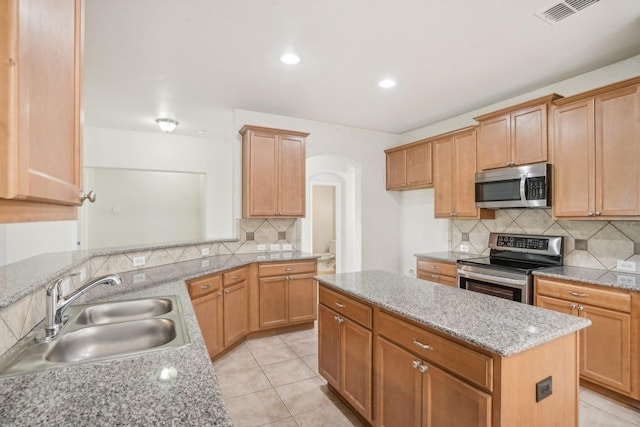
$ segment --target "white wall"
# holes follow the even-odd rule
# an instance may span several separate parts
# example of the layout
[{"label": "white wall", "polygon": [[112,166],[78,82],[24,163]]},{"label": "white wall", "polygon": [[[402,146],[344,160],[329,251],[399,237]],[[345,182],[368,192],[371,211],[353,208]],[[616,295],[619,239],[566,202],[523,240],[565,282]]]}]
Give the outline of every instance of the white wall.
[{"label": "white wall", "polygon": [[[301,119],[241,110],[235,110],[235,128],[239,129],[246,124],[309,132],[306,149],[307,158],[318,156],[339,156],[349,160],[361,168],[361,181],[356,183],[356,192],[360,194],[361,200],[360,209],[356,209],[355,216],[356,220],[361,226],[361,266],[354,265],[355,269],[383,269],[395,272],[400,271],[400,224],[398,220],[400,216],[400,195],[385,191],[385,179],[386,167],[384,149],[399,144],[398,135]],[[304,238],[302,250],[311,251],[311,246],[306,247]],[[302,222],[303,234],[308,223]]]},{"label": "white wall", "polygon": [[[524,94],[517,97],[506,100],[439,122],[402,134],[401,139],[402,144],[411,142],[476,124],[474,117],[546,95],[554,92],[564,96],[570,96],[605,85],[640,76],[640,55],[622,61]],[[415,268],[415,259],[412,254],[448,248],[448,231],[443,233],[445,220],[433,220],[433,207],[427,194],[423,199],[420,193],[424,190],[414,190],[402,195],[402,218],[403,230],[402,246],[403,274],[407,274],[408,268]]]},{"label": "white wall", "polygon": [[77,243],[77,221],[56,221],[52,222],[20,223],[6,224],[4,228],[4,232],[0,232],[0,246],[5,246],[5,263],[8,264],[43,253],[56,252],[75,250]]},{"label": "white wall", "polygon": [[312,185],[312,204],[313,232],[312,246],[313,244],[312,252],[316,254],[329,252],[329,242],[335,239],[335,211],[336,207],[335,202],[335,185]]},{"label": "white wall", "polygon": [[[235,238],[235,215],[233,209],[234,191],[235,187],[233,182],[234,170],[234,152],[233,148],[236,142],[228,130],[229,139],[206,137],[191,137],[174,134],[164,134],[157,132],[140,132],[90,127],[85,127],[84,136],[84,167],[119,168],[146,170],[192,172],[206,174],[205,186],[206,196],[206,217],[205,230],[207,238]],[[231,115],[229,115],[229,130],[231,127]]]}]

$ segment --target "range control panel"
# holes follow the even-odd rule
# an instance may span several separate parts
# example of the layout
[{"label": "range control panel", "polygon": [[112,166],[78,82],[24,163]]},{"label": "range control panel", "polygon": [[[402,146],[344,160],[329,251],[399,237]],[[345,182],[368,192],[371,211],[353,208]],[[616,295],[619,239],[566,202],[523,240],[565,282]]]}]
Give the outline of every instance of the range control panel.
[{"label": "range control panel", "polygon": [[497,236],[496,247],[509,248],[529,249],[538,250],[547,250],[549,245],[549,239],[545,238],[502,235]]}]

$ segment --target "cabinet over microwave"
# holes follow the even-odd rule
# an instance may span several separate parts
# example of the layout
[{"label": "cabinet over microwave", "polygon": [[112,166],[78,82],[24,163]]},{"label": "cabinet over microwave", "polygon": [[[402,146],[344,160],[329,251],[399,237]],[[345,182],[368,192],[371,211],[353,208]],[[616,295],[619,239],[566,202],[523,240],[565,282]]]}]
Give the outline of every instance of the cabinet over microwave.
[{"label": "cabinet over microwave", "polygon": [[534,164],[484,171],[475,173],[475,207],[492,209],[534,207],[540,208],[551,206],[551,165],[547,163]]}]

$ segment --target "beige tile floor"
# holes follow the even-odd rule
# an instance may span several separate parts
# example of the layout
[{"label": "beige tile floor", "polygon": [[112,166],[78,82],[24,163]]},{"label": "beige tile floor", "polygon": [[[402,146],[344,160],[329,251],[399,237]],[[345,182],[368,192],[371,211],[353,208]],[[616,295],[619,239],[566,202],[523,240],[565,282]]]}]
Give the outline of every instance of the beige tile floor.
[{"label": "beige tile floor", "polygon": [[[247,341],[214,363],[214,368],[235,427],[250,427],[267,426],[288,427],[329,426],[334,427],[363,425],[349,408],[345,405],[327,388],[326,381],[319,376],[317,369],[317,330],[309,330]],[[640,426],[640,411],[617,403],[583,388],[580,393],[580,427],[618,427]]]}]

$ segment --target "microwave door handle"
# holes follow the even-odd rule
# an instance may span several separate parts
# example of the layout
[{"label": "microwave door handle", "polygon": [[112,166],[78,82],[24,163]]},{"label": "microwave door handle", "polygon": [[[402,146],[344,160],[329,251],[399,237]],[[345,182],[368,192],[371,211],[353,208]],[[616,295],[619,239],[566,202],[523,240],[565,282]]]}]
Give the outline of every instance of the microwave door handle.
[{"label": "microwave door handle", "polygon": [[520,196],[523,206],[527,206],[527,200],[525,191],[525,187],[527,178],[527,175],[521,175],[519,191],[520,191]]}]

